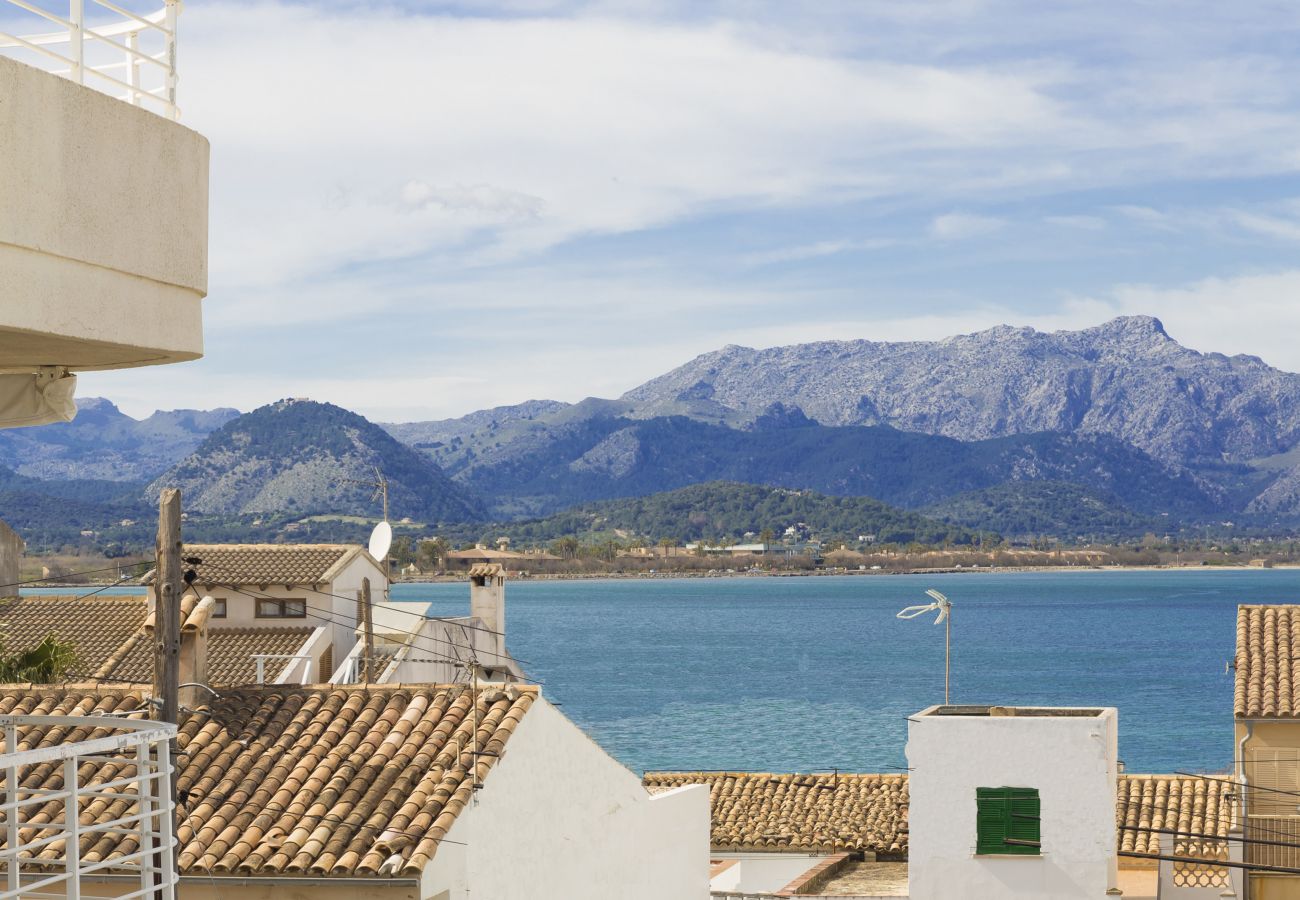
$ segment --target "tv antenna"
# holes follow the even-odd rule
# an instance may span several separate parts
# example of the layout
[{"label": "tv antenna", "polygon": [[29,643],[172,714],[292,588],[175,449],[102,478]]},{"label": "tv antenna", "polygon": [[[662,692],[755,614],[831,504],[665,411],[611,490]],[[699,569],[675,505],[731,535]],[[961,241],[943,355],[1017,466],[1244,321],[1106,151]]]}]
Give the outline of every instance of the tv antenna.
[{"label": "tv antenna", "polygon": [[950,705],[950,672],[952,604],[946,596],[936,590],[930,589],[925,592],[934,602],[924,605],[910,606],[899,612],[896,617],[900,619],[912,619],[932,611],[939,612],[933,624],[945,623],[945,705]]},{"label": "tv antenna", "polygon": [[386,524],[389,520],[388,487],[388,481],[379,468],[375,465],[374,470],[375,480],[343,479],[343,482],[372,487],[376,490],[371,498],[371,502],[382,497],[383,520]]}]

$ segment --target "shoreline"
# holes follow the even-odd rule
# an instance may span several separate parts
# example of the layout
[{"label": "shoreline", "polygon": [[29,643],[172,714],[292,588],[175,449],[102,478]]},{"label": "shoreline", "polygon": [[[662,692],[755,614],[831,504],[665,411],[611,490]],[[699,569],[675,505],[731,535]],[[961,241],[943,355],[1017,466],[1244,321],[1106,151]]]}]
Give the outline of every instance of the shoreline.
[{"label": "shoreline", "polygon": [[[1284,563],[1267,567],[1244,565],[1189,565],[1166,564],[1143,566],[1126,565],[1104,566],[1074,565],[1034,566],[924,567],[888,570],[824,569],[801,571],[736,571],[613,573],[530,573],[506,570],[511,580],[531,581],[650,580],[779,578],[846,577],[878,577],[957,574],[973,576],[995,574],[1031,574],[1181,572],[1222,573],[1258,572],[1274,570],[1290,571],[1300,569],[1300,563]],[[22,587],[46,591],[61,589],[68,594],[78,594],[83,589],[121,588],[132,592],[145,591],[145,586],[128,583],[93,581],[63,584],[56,581],[48,583],[27,583]],[[425,576],[400,576],[391,580],[390,584],[421,584],[464,583],[467,572]]]}]

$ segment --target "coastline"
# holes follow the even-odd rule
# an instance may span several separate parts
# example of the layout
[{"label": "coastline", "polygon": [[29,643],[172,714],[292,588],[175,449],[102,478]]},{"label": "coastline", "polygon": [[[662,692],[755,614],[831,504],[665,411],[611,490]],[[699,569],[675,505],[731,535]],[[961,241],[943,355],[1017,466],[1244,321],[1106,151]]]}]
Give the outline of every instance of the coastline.
[{"label": "coastline", "polygon": [[[1003,574],[1122,573],[1183,571],[1225,573],[1299,569],[1300,565],[1287,563],[1266,567],[1243,565],[1183,565],[1167,564],[1144,566],[1125,565],[1105,566],[1033,566],[923,567],[885,570],[865,570],[832,568],[802,571],[748,571],[664,572],[548,573],[506,572],[511,578],[534,581],[646,580],[828,577],[861,576],[893,576],[955,574],[972,575]],[[428,576],[401,576],[393,579],[392,584],[455,583],[464,581],[466,576],[462,572]]]}]

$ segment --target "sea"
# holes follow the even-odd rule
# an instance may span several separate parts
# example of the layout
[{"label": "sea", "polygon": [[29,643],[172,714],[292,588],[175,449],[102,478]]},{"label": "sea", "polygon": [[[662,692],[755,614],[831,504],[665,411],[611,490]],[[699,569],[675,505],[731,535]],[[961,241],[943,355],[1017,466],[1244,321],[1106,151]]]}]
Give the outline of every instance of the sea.
[{"label": "sea", "polygon": [[[1300,603],[1300,570],[1186,570],[971,573],[967,574],[627,579],[563,581],[513,579],[507,582],[507,639],[509,648],[543,692],[607,751],[636,773],[648,770],[903,771],[907,716],[944,700],[944,629],[931,613],[906,621],[895,616],[904,607],[929,603],[925,590],[938,589],[952,600],[951,701],[962,704],[1115,706],[1119,709],[1120,754],[1129,773],[1215,772],[1231,767],[1235,607],[1240,603]],[[465,615],[469,591],[465,583],[394,584],[390,597],[432,616]]]}]

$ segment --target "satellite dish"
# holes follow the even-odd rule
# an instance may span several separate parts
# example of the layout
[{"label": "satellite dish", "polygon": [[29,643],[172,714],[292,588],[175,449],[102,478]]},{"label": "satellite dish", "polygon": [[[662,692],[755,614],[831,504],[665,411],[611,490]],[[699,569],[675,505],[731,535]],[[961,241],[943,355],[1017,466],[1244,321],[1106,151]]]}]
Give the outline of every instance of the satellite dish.
[{"label": "satellite dish", "polygon": [[382,521],[375,526],[370,537],[368,549],[371,556],[377,560],[382,561],[386,558],[392,543],[393,532],[390,524],[386,521]]}]

